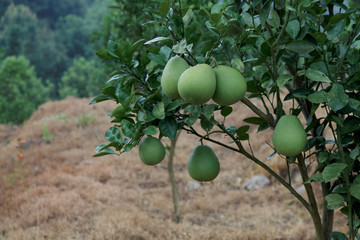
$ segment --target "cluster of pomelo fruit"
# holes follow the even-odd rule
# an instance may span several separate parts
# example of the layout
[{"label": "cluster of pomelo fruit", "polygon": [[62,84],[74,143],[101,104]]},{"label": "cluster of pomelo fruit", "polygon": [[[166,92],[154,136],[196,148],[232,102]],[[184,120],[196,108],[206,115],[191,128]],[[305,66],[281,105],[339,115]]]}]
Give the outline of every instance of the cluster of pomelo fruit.
[{"label": "cluster of pomelo fruit", "polygon": [[[173,99],[182,99],[192,104],[203,104],[207,102],[211,99],[218,104],[224,106],[231,105],[237,102],[243,98],[247,90],[246,81],[240,72],[233,68],[223,65],[219,65],[214,68],[206,64],[199,64],[191,68],[182,57],[176,56],[170,59],[164,68],[161,80],[162,89],[167,96]],[[272,138],[275,150],[280,154],[288,156],[296,156],[301,153],[306,144],[306,133],[299,119],[293,115],[284,115],[279,120],[274,130]],[[220,170],[220,165],[217,157],[211,148],[206,145],[197,145],[193,151],[187,163],[188,172],[193,179],[199,181],[211,181],[216,178]],[[148,165],[154,165],[160,163],[164,158],[166,154],[165,148],[159,139],[149,136],[141,142],[139,150],[139,155],[142,162]]]},{"label": "cluster of pomelo fruit", "polygon": [[[175,56],[168,61],[163,71],[161,79],[161,85],[165,95],[173,99],[182,99],[192,104],[203,104],[207,102],[211,99],[218,104],[224,106],[231,105],[239,101],[245,94],[247,90],[247,85],[245,79],[239,71],[231,67],[223,65],[219,65],[214,68],[207,64],[199,64],[192,67],[181,57]],[[216,178],[220,170],[220,165],[217,157],[211,148],[206,145],[197,145],[190,157],[187,165],[190,176],[197,181],[210,181]]]},{"label": "cluster of pomelo fruit", "polygon": [[178,99],[180,98],[192,104],[203,104],[212,99],[218,104],[224,106],[233,104],[239,101],[245,94],[247,90],[247,85],[245,80],[241,73],[237,70],[228,66],[223,65],[219,65],[214,68],[207,64],[199,64],[191,68],[188,63],[182,58],[178,56],[174,56],[168,61],[163,71],[161,79],[161,85],[163,90],[166,95],[173,99]]}]

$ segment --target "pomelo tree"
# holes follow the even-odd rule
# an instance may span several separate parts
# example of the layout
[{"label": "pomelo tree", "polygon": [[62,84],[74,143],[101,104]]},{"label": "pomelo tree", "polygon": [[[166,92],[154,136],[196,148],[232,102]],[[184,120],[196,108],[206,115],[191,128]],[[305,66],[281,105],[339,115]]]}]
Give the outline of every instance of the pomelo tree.
[{"label": "pomelo tree", "polygon": [[[96,149],[96,156],[129,152],[147,136],[157,136],[175,139],[181,130],[196,136],[203,142],[208,141],[243,155],[267,171],[301,203],[312,218],[317,239],[359,239],[360,215],[360,93],[360,6],[357,1],[327,0],[269,0],[204,2],[159,0],[149,2],[144,11],[151,20],[141,23],[145,26],[152,25],[161,30],[148,39],[138,39],[130,44],[128,39],[110,39],[106,47],[96,53],[113,72],[99,96],[90,103],[112,100],[120,105],[109,116],[114,124],[105,134],[109,143],[99,145]],[[206,64],[214,69],[221,64],[235,69],[244,77],[247,86],[246,95],[239,100],[258,116],[245,119],[236,126],[227,125],[224,119],[232,114],[233,106],[224,106],[211,102],[192,104],[182,98],[173,99],[165,94],[161,86],[161,75],[168,61],[175,56],[181,57],[193,68]],[[279,129],[273,139],[280,145],[276,154],[289,154],[283,158],[286,163],[299,169],[307,195],[306,199],[296,191],[291,181],[290,170],[288,178],[284,179],[255,154],[243,146],[255,137],[248,134],[250,125],[258,125],[258,135],[265,129]],[[281,146],[282,138],[299,145],[303,144],[304,140],[296,140],[282,134],[292,127],[294,121],[297,134],[301,139],[304,131],[307,135],[305,147],[301,149]],[[332,232],[335,209],[339,209],[348,219],[348,233]],[[307,120],[302,130],[298,121],[289,120],[284,123],[278,122],[286,114]],[[322,199],[316,199],[313,187],[314,183],[321,186]],[[214,132],[221,133],[231,139],[231,143],[215,137]],[[217,102],[226,103],[231,102],[224,93]],[[251,101],[256,98],[260,100],[263,106],[258,107]],[[200,122],[201,131],[193,127],[196,122]],[[290,102],[291,107],[286,108],[284,102]],[[320,203],[324,206],[321,213],[319,207]]]}]

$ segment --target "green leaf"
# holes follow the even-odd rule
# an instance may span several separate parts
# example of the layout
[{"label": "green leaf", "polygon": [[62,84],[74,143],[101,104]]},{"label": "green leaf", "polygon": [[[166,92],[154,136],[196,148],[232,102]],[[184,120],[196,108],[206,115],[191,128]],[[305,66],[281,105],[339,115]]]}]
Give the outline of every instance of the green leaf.
[{"label": "green leaf", "polygon": [[237,135],[240,136],[245,135],[248,131],[250,128],[250,126],[249,125],[246,125],[239,127],[236,132]]},{"label": "green leaf", "polygon": [[320,182],[324,182],[324,181],[323,177],[321,173],[317,173],[315,174],[306,181],[303,183],[306,184],[311,183],[313,181]]},{"label": "green leaf", "polygon": [[96,54],[98,57],[104,61],[112,59],[113,57],[109,54],[107,49],[101,49],[97,51]]},{"label": "green leaf", "polygon": [[345,119],[343,123],[343,126],[340,126],[340,133],[343,135],[351,133],[353,133],[360,130],[360,119],[355,117],[349,117]]},{"label": "green leaf", "polygon": [[107,50],[110,55],[116,58],[120,57],[119,56],[115,54],[115,50],[117,49],[118,45],[119,44],[111,40],[109,40],[107,44]]},{"label": "green leaf", "polygon": [[116,74],[111,77],[106,83],[106,84],[116,81],[118,81],[125,78],[125,77],[129,76],[129,73],[119,73],[121,74]]},{"label": "green leaf", "polygon": [[136,118],[137,118],[138,121],[142,122],[146,122],[147,120],[147,112],[144,110],[139,110],[139,111]]},{"label": "green leaf", "polygon": [[350,98],[349,101],[349,106],[356,111],[360,111],[360,101],[352,98]]},{"label": "green leaf", "polygon": [[203,115],[202,115],[200,120],[200,124],[203,129],[207,132],[210,132],[214,125],[210,120]]},{"label": "green leaf", "polygon": [[344,32],[346,24],[346,20],[344,19],[332,25],[332,27],[327,30],[327,33],[329,37],[329,39],[333,39],[338,36],[343,32]]},{"label": "green leaf", "polygon": [[170,103],[166,106],[166,111],[171,111],[175,110],[180,106],[185,103],[187,102],[181,99],[178,99]]},{"label": "green leaf", "polygon": [[344,183],[337,185],[333,188],[332,193],[346,194],[347,193],[346,184]]},{"label": "green leaf", "polygon": [[131,46],[131,47],[129,51],[130,54],[132,55],[140,46],[144,44],[146,40],[145,39],[141,39],[137,41]]},{"label": "green leaf", "polygon": [[327,102],[328,97],[328,93],[326,91],[322,90],[315,92],[309,95],[308,95],[307,99],[311,102],[317,104],[323,103]]},{"label": "green leaf", "polygon": [[110,117],[121,118],[123,118],[126,114],[127,109],[123,107],[125,106],[121,105],[117,107],[110,113]]},{"label": "green leaf", "polygon": [[231,66],[236,69],[241,73],[243,73],[245,69],[245,65],[244,64],[240,58],[235,58],[237,59],[232,59],[231,62]]},{"label": "green leaf", "polygon": [[122,138],[120,130],[116,127],[111,127],[106,131],[105,136],[105,138],[110,142],[115,142],[120,143],[122,142]]},{"label": "green leaf", "polygon": [[95,152],[97,153],[101,151],[106,148],[107,145],[105,144],[101,144],[99,145],[95,148]]},{"label": "green leaf", "polygon": [[203,115],[209,120],[214,116],[214,111],[216,107],[216,105],[214,104],[208,104],[204,106],[202,110]]},{"label": "green leaf", "polygon": [[189,24],[193,16],[193,12],[191,8],[189,8],[186,13],[183,17],[182,20],[185,28],[188,24]]},{"label": "green leaf", "polygon": [[352,151],[350,154],[350,158],[355,159],[359,156],[360,152],[359,146],[356,146]]},{"label": "green leaf", "polygon": [[267,1],[263,6],[260,11],[259,17],[260,19],[260,23],[263,27],[264,26],[269,16],[270,11],[271,1]]},{"label": "green leaf", "polygon": [[278,79],[277,78],[276,82],[278,86],[278,87],[282,87],[289,81],[293,78],[290,74],[283,74],[281,75],[280,75]]},{"label": "green leaf", "polygon": [[148,127],[143,130],[143,133],[147,135],[156,135],[157,133],[157,127],[152,125]]},{"label": "green leaf", "polygon": [[157,54],[152,53],[148,53],[148,55],[149,59],[158,64],[162,66],[165,66],[169,58],[171,53],[171,49],[169,47],[165,46],[163,46]]},{"label": "green leaf", "polygon": [[348,240],[347,236],[344,234],[340,232],[332,232],[331,235],[332,240]]},{"label": "green leaf", "polygon": [[174,53],[180,54],[184,54],[186,51],[187,50],[191,51],[190,46],[192,47],[192,44],[188,45],[187,44],[186,39],[184,39],[182,40],[178,43],[175,45],[173,45],[172,49]]},{"label": "green leaf", "polygon": [[249,13],[244,11],[244,12],[241,13],[241,17],[242,17],[246,25],[251,26],[253,26],[253,22],[252,17]]},{"label": "green leaf", "polygon": [[348,17],[351,13],[338,13],[333,16],[331,18],[329,22],[332,24],[338,23],[339,22],[344,19]]},{"label": "green leaf", "polygon": [[95,157],[100,157],[106,155],[112,154],[116,154],[113,150],[109,148],[105,148],[104,151],[98,153],[92,156]]},{"label": "green leaf", "polygon": [[158,12],[159,14],[162,18],[166,17],[166,16],[170,9],[172,3],[173,2],[169,0],[165,0],[159,4]]},{"label": "green leaf", "polygon": [[90,105],[93,104],[98,103],[104,101],[109,100],[112,98],[106,95],[101,95],[96,97],[89,103]]},{"label": "green leaf", "polygon": [[323,178],[325,182],[328,182],[335,178],[339,176],[340,174],[347,166],[345,163],[333,163],[325,167],[322,173]]},{"label": "green leaf", "polygon": [[189,117],[185,119],[185,123],[189,126],[192,126],[199,118],[201,114],[201,106],[197,105],[189,105],[185,110],[185,112],[190,112]]},{"label": "green leaf", "polygon": [[126,107],[128,106],[125,106],[131,95],[132,94],[128,91],[119,87],[119,88],[116,89],[115,94],[115,95],[120,103]]},{"label": "green leaf", "polygon": [[221,115],[225,117],[226,117],[232,113],[233,109],[233,108],[229,106],[226,106],[221,109]]},{"label": "green leaf", "polygon": [[337,111],[343,108],[348,104],[349,100],[349,96],[346,94],[344,89],[342,85],[337,83],[335,84],[333,84],[328,94],[328,104],[331,109],[336,112]]},{"label": "green leaf", "polygon": [[249,138],[249,137],[248,133],[247,133],[250,128],[250,126],[249,125],[245,125],[245,126],[240,127],[236,130],[237,138],[240,140],[248,140]]},{"label": "green leaf", "polygon": [[216,3],[211,9],[211,20],[216,23],[219,22],[222,16],[222,10],[223,4],[221,3]]},{"label": "green leaf", "polygon": [[243,121],[251,124],[260,125],[266,122],[264,121],[266,120],[261,119],[263,118],[257,117],[250,117],[243,120]]},{"label": "green leaf", "polygon": [[[219,35],[219,29],[215,27],[212,26],[210,22],[211,21],[207,21],[206,20],[205,25],[210,31],[216,35]],[[210,45],[209,50],[213,44],[214,43],[210,43]]]},{"label": "green leaf", "polygon": [[313,69],[309,68],[305,71],[305,76],[311,80],[319,82],[331,82],[331,81],[326,74],[318,70]]},{"label": "green leaf", "polygon": [[286,31],[292,39],[296,39],[297,36],[300,30],[300,25],[299,21],[295,19],[296,20],[290,21],[289,22],[286,28]]},{"label": "green leaf", "polygon": [[124,119],[121,122],[121,127],[123,135],[130,138],[135,138],[136,136],[137,130],[136,125],[128,120]]},{"label": "green leaf", "polygon": [[360,200],[360,175],[358,175],[354,180],[352,184],[351,185],[349,190],[351,195],[359,200]]},{"label": "green leaf", "polygon": [[270,12],[271,14],[271,18],[268,18],[267,21],[272,27],[277,28],[280,26],[280,18],[276,11],[273,10],[273,8]]},{"label": "green leaf", "polygon": [[314,50],[314,46],[309,42],[304,40],[295,40],[297,41],[293,41],[286,45],[286,47],[287,49],[296,53],[302,54],[309,53]]},{"label": "green leaf", "polygon": [[175,139],[177,133],[178,127],[177,123],[175,119],[176,118],[170,117],[166,117],[166,118],[160,121],[159,124],[159,129],[162,135],[170,138],[171,139]]},{"label": "green leaf", "polygon": [[111,145],[109,144],[110,145],[103,144],[101,144],[95,148],[95,150],[96,154],[92,156],[94,157],[98,157],[110,154],[117,154],[111,149],[107,147]]},{"label": "green leaf", "polygon": [[102,89],[102,93],[105,95],[107,95],[112,98],[115,99],[117,99],[115,95],[116,88],[112,86],[110,86]]},{"label": "green leaf", "polygon": [[327,161],[328,157],[328,152],[324,151],[320,152],[318,155],[318,159],[319,163],[323,163]]},{"label": "green leaf", "polygon": [[319,43],[325,43],[327,40],[327,35],[323,33],[319,32],[315,32],[317,33],[310,33],[311,36]]},{"label": "green leaf", "polygon": [[307,97],[311,92],[311,90],[307,88],[297,88],[299,89],[295,89],[292,93],[293,97],[301,98],[302,97]]},{"label": "green leaf", "polygon": [[164,103],[162,102],[158,102],[154,107],[152,112],[155,118],[156,117],[158,119],[164,119],[165,117],[165,110]]},{"label": "green leaf", "polygon": [[160,42],[165,41],[171,41],[172,39],[168,37],[157,37],[155,38],[150,40],[144,43],[145,45],[149,45],[151,44]]},{"label": "green leaf", "polygon": [[339,194],[333,193],[329,193],[325,198],[325,199],[327,202],[327,208],[330,209],[336,209],[342,206],[344,206],[344,198]]}]

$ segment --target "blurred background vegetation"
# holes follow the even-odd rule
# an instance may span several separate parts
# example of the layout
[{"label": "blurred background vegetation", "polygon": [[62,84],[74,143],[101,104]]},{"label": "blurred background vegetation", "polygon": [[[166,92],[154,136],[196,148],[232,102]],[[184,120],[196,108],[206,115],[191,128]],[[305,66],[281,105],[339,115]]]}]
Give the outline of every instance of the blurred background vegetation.
[{"label": "blurred background vegetation", "polygon": [[103,45],[106,37],[103,33],[103,25],[108,25],[102,19],[108,12],[108,6],[113,4],[113,0],[79,0],[75,1],[69,0],[56,1],[48,0],[1,0],[0,6],[0,123],[11,124],[19,124],[26,120],[39,105],[46,101],[64,98],[68,95],[73,95],[79,97],[90,97],[100,92],[100,88],[106,80],[106,71],[100,63],[94,52]]},{"label": "blurred background vegetation", "polygon": [[[120,42],[126,46],[130,45],[140,39],[150,39],[163,35],[163,31],[168,31],[166,27],[152,21],[152,7],[162,1],[122,0],[64,0],[60,1],[46,0],[1,0],[0,5],[0,124],[20,124],[30,117],[33,111],[41,104],[49,100],[58,100],[70,95],[78,97],[92,97],[99,94],[107,81],[108,67],[114,67],[109,65],[103,65],[96,55],[96,51],[107,46],[109,40]],[[199,1],[189,0],[183,3],[194,6],[203,6],[214,3],[203,0]],[[181,27],[175,21],[171,27]],[[199,32],[197,40],[202,36]]]}]

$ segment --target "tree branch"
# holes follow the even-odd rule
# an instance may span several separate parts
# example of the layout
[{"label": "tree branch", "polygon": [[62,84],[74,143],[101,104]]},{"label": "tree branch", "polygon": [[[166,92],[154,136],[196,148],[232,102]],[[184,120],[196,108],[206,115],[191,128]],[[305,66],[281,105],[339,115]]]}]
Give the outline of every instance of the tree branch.
[{"label": "tree branch", "polygon": [[267,115],[264,113],[258,108],[250,101],[246,98],[245,97],[241,99],[241,103],[242,102],[258,115],[261,118],[265,121],[273,128],[275,127],[275,122],[271,114]]}]

